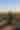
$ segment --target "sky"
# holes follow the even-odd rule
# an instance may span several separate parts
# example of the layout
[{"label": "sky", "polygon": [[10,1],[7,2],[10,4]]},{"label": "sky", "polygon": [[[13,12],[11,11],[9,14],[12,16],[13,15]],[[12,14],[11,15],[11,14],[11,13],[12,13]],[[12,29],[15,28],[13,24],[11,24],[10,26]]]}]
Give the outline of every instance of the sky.
[{"label": "sky", "polygon": [[16,0],[0,0],[0,8],[15,8],[16,6]]},{"label": "sky", "polygon": [[16,11],[19,12],[20,12],[20,0],[16,0]]},{"label": "sky", "polygon": [[11,9],[11,10],[15,12],[15,11],[18,12],[20,11],[20,0],[0,0],[0,12],[3,11],[7,12],[7,11]]}]

